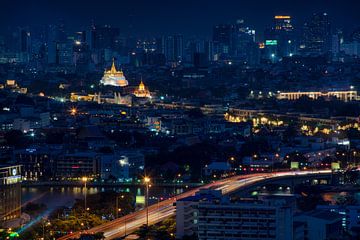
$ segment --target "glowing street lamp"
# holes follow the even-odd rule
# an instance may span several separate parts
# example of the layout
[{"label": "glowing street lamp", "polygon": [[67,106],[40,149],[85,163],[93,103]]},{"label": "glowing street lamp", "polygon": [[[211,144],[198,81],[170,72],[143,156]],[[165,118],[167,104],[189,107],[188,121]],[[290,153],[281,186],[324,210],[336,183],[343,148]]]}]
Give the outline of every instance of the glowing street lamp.
[{"label": "glowing street lamp", "polygon": [[72,115],[76,115],[77,113],[77,109],[74,107],[70,109],[70,114]]},{"label": "glowing street lamp", "polygon": [[82,177],[82,181],[84,182],[84,191],[85,189],[84,198],[84,208],[86,212],[88,210],[87,205],[87,183],[88,179],[85,175],[85,177]]},{"label": "glowing street lamp", "polygon": [[144,178],[144,182],[146,186],[146,195],[145,199],[146,209],[146,225],[149,226],[149,218],[148,205],[149,189],[149,184],[151,180],[149,177],[145,176]]}]

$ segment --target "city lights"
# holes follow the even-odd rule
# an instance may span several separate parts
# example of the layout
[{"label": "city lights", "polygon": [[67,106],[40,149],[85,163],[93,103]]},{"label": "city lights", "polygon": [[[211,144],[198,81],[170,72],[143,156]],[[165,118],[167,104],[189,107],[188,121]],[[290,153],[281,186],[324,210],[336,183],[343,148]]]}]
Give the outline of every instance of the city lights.
[{"label": "city lights", "polygon": [[360,4],[320,0],[316,2],[272,1],[265,4],[261,1],[199,2],[186,0],[175,1],[116,1],[105,2],[99,1],[57,1],[56,6],[35,1],[3,1],[1,5],[0,60],[0,240],[142,239],[196,239],[200,240],[249,239],[360,239],[360,202],[358,198],[360,181],[360,96],[357,89],[360,85],[360,17],[357,11]]}]

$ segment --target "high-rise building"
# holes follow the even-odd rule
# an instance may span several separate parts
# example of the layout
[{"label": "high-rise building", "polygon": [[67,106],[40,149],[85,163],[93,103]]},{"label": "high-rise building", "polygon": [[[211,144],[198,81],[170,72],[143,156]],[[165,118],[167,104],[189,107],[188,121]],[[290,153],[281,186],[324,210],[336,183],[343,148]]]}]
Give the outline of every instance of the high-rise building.
[{"label": "high-rise building", "polygon": [[92,44],[94,49],[116,49],[118,46],[117,41],[118,43],[118,39],[120,32],[119,28],[115,28],[108,25],[104,25],[106,26],[100,27],[95,26],[92,30]]},{"label": "high-rise building", "polygon": [[264,36],[265,38],[265,58],[275,61],[283,57],[287,57],[292,56],[296,53],[297,49],[296,48],[296,43],[294,33],[294,29],[292,24],[292,20],[291,16],[285,15],[276,15],[274,18],[274,22],[272,27],[265,30]]},{"label": "high-rise building", "polygon": [[29,53],[30,53],[31,49],[31,35],[30,31],[29,31],[25,29],[21,29],[20,32],[20,52]]},{"label": "high-rise building", "polygon": [[331,50],[331,42],[332,38],[331,31],[331,26],[328,14],[326,13],[316,13],[304,24],[303,35],[303,42],[301,47],[305,55],[306,54],[312,54],[317,55],[326,53]]},{"label": "high-rise building", "polygon": [[62,42],[58,42],[56,46],[56,62],[57,64],[66,65],[71,65],[74,63],[73,58],[74,43],[73,39],[67,39],[66,41]]},{"label": "high-rise building", "polygon": [[0,205],[0,227],[12,227],[20,225],[21,205],[21,165],[14,165],[12,166],[0,166],[0,200],[1,198]]},{"label": "high-rise building", "polygon": [[[51,64],[59,64],[59,46],[60,43],[64,44],[65,43],[67,39],[63,24],[61,22],[60,24],[54,25],[50,25],[48,26],[47,37],[47,53],[48,63]],[[64,51],[64,46],[60,46],[61,50],[60,51]]]},{"label": "high-rise building", "polygon": [[234,32],[232,36],[232,44],[231,49],[233,49],[233,57],[238,60],[241,61],[245,62],[249,62],[251,58],[253,53],[252,51],[255,45],[255,30],[251,29],[250,28],[245,26],[244,21],[245,20],[237,20],[236,24],[234,26]]},{"label": "high-rise building", "polygon": [[164,54],[167,62],[175,62],[182,61],[184,56],[184,46],[183,35],[174,35],[162,37],[161,39],[158,39],[156,44],[158,51]]},{"label": "high-rise building", "polygon": [[274,17],[274,29],[277,31],[281,31],[290,32],[294,30],[292,23],[291,16],[288,16],[278,15]]},{"label": "high-rise building", "polygon": [[204,46],[204,51],[209,62],[214,61],[214,46],[213,41],[205,41]]},{"label": "high-rise building", "polygon": [[213,39],[215,55],[216,53],[219,57],[219,59],[226,59],[230,57],[228,56],[231,56],[233,52],[233,43],[234,29],[235,29],[234,25],[230,24],[221,24],[213,27]]}]

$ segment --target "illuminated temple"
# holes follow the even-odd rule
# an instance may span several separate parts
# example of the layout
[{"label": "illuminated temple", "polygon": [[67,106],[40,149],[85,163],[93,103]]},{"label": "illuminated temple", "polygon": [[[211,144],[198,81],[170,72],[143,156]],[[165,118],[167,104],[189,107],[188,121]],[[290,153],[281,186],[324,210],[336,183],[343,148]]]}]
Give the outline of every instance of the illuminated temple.
[{"label": "illuminated temple", "polygon": [[141,81],[137,89],[136,88],[133,94],[137,97],[142,98],[150,98],[151,96],[150,92],[145,86],[143,82],[144,81]]},{"label": "illuminated temple", "polygon": [[128,86],[128,82],[125,77],[122,71],[121,70],[119,71],[116,69],[114,59],[110,70],[106,70],[104,71],[104,75],[100,82],[101,84],[105,85],[109,85],[113,86],[122,87]]}]

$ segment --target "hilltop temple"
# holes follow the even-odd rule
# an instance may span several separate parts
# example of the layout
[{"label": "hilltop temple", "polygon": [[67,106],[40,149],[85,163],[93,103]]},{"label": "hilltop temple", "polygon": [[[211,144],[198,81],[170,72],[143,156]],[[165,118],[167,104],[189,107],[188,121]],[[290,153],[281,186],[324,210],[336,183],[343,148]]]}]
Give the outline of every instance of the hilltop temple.
[{"label": "hilltop temple", "polygon": [[104,75],[100,81],[101,84],[105,85],[109,85],[113,86],[122,87],[128,86],[128,82],[125,77],[122,71],[118,71],[115,66],[115,62],[113,58],[113,62],[110,70],[106,70],[104,71]]},{"label": "hilltop temple", "polygon": [[144,81],[141,81],[138,87],[133,93],[136,97],[141,98],[149,98],[151,97],[151,93],[150,92],[145,86],[143,82]]}]

